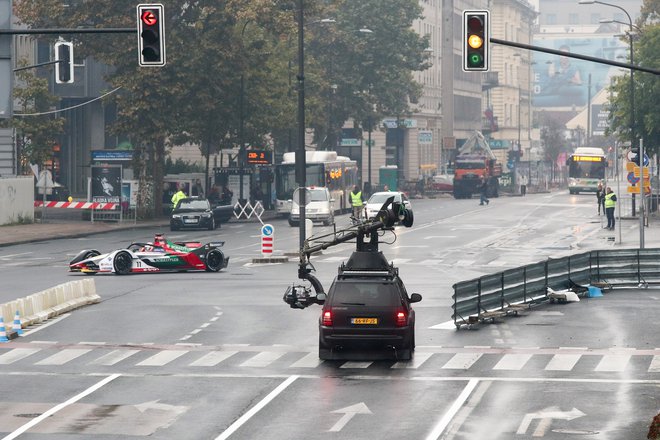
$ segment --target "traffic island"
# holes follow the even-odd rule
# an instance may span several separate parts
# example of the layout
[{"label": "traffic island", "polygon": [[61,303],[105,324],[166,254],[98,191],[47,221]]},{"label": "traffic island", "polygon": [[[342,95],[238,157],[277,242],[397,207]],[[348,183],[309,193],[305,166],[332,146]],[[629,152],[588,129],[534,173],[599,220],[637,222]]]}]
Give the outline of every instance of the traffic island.
[{"label": "traffic island", "polygon": [[289,261],[289,258],[286,256],[268,256],[270,257],[253,258],[252,261],[253,264],[258,264],[279,263],[285,263]]}]

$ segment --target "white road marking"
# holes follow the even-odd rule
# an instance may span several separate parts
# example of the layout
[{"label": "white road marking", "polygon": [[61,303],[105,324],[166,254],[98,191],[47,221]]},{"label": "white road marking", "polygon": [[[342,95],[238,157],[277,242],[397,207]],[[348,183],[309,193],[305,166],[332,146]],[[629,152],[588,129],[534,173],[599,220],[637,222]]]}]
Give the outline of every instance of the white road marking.
[{"label": "white road marking", "polygon": [[400,361],[393,364],[391,368],[396,369],[417,369],[433,355],[433,353],[416,353],[411,361]]},{"label": "white road marking", "polygon": [[14,439],[42,421],[52,416],[62,409],[72,404],[94,392],[120,376],[120,374],[114,374],[109,376],[70,399],[54,407],[33,419],[2,439],[3,440],[12,440]]},{"label": "white road marking", "polygon": [[426,260],[422,260],[419,264],[424,265],[434,265],[441,264],[443,260],[439,259],[424,259]]},{"label": "white road marking", "polygon": [[406,264],[411,261],[411,259],[401,258],[395,258],[390,260],[393,264],[397,265]]},{"label": "white road marking", "polygon": [[318,354],[319,353],[313,352],[308,354],[301,359],[291,365],[290,367],[299,368],[315,368],[319,366],[319,365],[325,361],[319,359]]},{"label": "white road marking", "polygon": [[111,366],[116,364],[126,359],[135,354],[140,352],[140,350],[114,350],[108,353],[89,363],[89,365],[98,365]]},{"label": "white road marking", "polygon": [[339,256],[335,257],[327,257],[317,261],[324,262],[336,262],[343,261],[347,259],[347,257]]},{"label": "white road marking", "polygon": [[482,357],[483,353],[457,353],[446,363],[442,367],[442,369],[456,369],[467,370]]},{"label": "white road marking", "polygon": [[236,351],[215,351],[207,354],[188,365],[191,366],[199,366],[210,367],[215,366],[221,362],[227,359],[237,353]]},{"label": "white road marking", "polygon": [[627,364],[630,359],[630,355],[618,354],[614,354],[612,355],[605,355],[595,369],[595,371],[612,372],[623,372],[625,369]]},{"label": "white road marking", "polygon": [[545,370],[552,371],[571,371],[582,356],[578,354],[555,354],[545,368]]},{"label": "white road marking", "polygon": [[467,385],[448,410],[438,422],[430,434],[426,438],[426,440],[438,440],[442,434],[452,420],[468,399],[473,391],[479,383],[479,379],[470,379]]},{"label": "white road marking", "polygon": [[267,366],[284,355],[286,353],[280,352],[269,352],[261,352],[241,364],[242,367],[265,367]]},{"label": "white road marking", "polygon": [[35,365],[62,365],[83,355],[91,351],[91,349],[65,349],[47,358],[35,363]]},{"label": "white road marking", "polygon": [[214,440],[224,440],[228,438],[241,426],[264,407],[299,377],[295,375],[288,378],[252,408],[237,420],[219,436]]},{"label": "white road marking", "polygon": [[[648,370],[650,372],[660,372],[660,355],[654,355],[652,359],[650,366]],[[655,349],[658,350],[658,348]]]},{"label": "white road marking", "polygon": [[495,370],[520,370],[529,360],[533,356],[530,354],[505,354],[502,358],[493,368]]},{"label": "white road marking", "polygon": [[17,348],[11,350],[4,354],[0,355],[0,365],[5,365],[10,364],[17,361],[25,358],[40,351],[42,350],[40,349],[22,348]]},{"label": "white road marking", "polygon": [[23,252],[25,253],[21,253],[5,255],[0,256],[0,259],[6,259],[19,256],[31,254],[33,252]]},{"label": "white road marking", "polygon": [[369,367],[373,362],[364,362],[352,361],[348,361],[341,365],[340,368],[345,369],[364,369]]},{"label": "white road marking", "polygon": [[[23,332],[23,337],[28,336],[37,332],[52,325],[53,325],[70,316],[70,313],[66,313],[66,314],[48,321],[48,322],[32,329],[27,330]],[[37,341],[32,341],[35,342]]]},{"label": "white road marking", "polygon": [[152,356],[137,364],[137,366],[162,366],[167,364],[189,352],[186,350],[165,350]]}]

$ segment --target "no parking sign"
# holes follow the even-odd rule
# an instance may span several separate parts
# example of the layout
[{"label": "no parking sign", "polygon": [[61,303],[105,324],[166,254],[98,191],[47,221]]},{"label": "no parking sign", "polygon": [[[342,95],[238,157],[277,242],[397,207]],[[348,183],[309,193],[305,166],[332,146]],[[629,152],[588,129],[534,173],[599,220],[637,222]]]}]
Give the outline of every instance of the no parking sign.
[{"label": "no parking sign", "polygon": [[273,251],[274,245],[274,227],[270,224],[264,224],[261,228],[261,251],[264,256],[271,256]]}]

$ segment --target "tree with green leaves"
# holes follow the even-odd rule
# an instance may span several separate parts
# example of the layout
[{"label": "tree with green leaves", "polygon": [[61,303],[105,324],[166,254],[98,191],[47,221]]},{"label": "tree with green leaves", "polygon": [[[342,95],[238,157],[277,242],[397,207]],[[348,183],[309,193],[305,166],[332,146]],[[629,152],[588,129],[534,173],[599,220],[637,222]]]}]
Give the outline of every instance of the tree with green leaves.
[{"label": "tree with green leaves", "polygon": [[[113,131],[130,139],[135,148],[134,169],[141,183],[138,199],[143,210],[139,217],[150,217],[161,211],[162,180],[165,160],[170,145],[186,142],[196,143],[207,158],[221,148],[236,148],[242,144],[291,150],[296,144],[296,103],[297,37],[295,0],[163,0],[165,12],[167,66],[159,68],[139,68],[137,61],[137,39],[135,34],[74,34],[77,55],[89,55],[111,67],[105,79],[112,89],[120,88],[111,98],[117,103],[118,115]],[[415,0],[339,0],[333,1],[309,0],[304,2],[305,21],[306,119],[319,141],[351,118],[359,122],[376,115],[403,115],[409,112],[409,103],[418,97],[421,89],[412,77],[412,71],[427,67],[423,52],[429,43],[412,30],[411,23],[422,12]],[[74,27],[127,28],[136,26],[135,2],[116,0],[99,8],[98,2],[76,1],[65,5],[59,0],[14,0],[14,9],[22,22],[34,28]],[[330,35],[313,23],[332,14],[338,26]],[[329,124],[327,96],[333,84],[337,84],[333,115]],[[374,32],[366,36],[354,31],[364,27]]]},{"label": "tree with green leaves", "polygon": [[[58,141],[58,137],[63,131],[64,119],[50,112],[59,99],[50,93],[47,79],[36,76],[34,70],[26,69],[17,72],[17,83],[21,86],[14,89],[14,96],[17,102],[14,109],[14,117],[8,121],[8,125],[16,129],[16,141],[19,160],[19,174],[30,173],[28,166],[36,163],[41,169],[45,164],[53,159],[53,150]],[[22,66],[28,65],[23,61]]]}]

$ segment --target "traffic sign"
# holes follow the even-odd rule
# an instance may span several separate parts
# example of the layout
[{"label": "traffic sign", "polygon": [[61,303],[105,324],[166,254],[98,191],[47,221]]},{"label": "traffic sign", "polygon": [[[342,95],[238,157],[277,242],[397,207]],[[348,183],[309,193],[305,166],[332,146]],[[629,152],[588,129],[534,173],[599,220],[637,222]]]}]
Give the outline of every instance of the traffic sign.
[{"label": "traffic sign", "polygon": [[[635,166],[633,170],[635,176],[638,177],[640,176],[640,167]],[[647,179],[648,179],[649,175],[649,169],[648,167],[644,167],[644,178]]]},{"label": "traffic sign", "polygon": [[639,174],[638,172],[636,176],[634,172],[629,172],[627,176],[627,179],[630,184],[634,185],[638,183],[640,179],[639,178]]},{"label": "traffic sign", "polygon": [[270,224],[264,224],[261,228],[261,252],[264,257],[272,255],[274,247],[274,227]]}]

